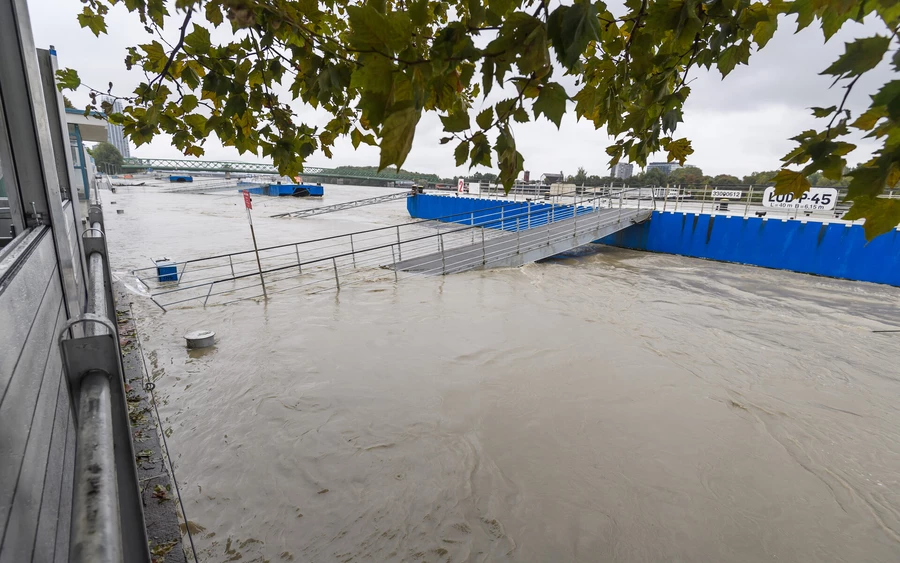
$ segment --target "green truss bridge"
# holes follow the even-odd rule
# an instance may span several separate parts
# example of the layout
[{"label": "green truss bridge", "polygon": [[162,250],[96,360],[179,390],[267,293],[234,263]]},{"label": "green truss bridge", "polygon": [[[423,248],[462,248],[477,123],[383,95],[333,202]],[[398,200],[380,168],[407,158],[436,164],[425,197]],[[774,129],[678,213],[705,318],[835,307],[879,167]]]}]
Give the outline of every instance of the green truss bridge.
[{"label": "green truss bridge", "polygon": [[[129,171],[142,171],[146,170],[163,171],[198,172],[226,172],[246,174],[278,174],[277,168],[272,164],[260,163],[225,161],[216,161],[189,159],[144,158],[123,158],[122,168]],[[437,176],[417,174],[403,171],[399,172],[386,172],[377,173],[351,169],[305,166],[302,176],[306,177],[376,181],[383,182],[410,181],[423,180],[433,182],[437,180]]]}]

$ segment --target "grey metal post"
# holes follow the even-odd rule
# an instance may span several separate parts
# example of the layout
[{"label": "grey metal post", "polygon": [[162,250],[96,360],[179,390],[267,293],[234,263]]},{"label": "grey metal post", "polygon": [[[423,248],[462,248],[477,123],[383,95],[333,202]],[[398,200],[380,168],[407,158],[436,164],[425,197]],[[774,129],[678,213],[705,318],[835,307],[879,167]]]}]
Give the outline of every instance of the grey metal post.
[{"label": "grey metal post", "polygon": [[353,235],[351,232],[350,236],[351,254],[352,259],[353,267],[356,268],[355,254],[355,250],[353,240]]},{"label": "grey metal post", "polygon": [[400,233],[400,229],[399,224],[396,228],[397,240],[397,250],[400,262],[401,260],[402,262],[402,251]]},{"label": "grey metal post", "polygon": [[336,259],[334,256],[332,259],[333,263],[334,273],[336,285],[336,287],[339,291],[340,285],[339,281],[337,268],[336,263]]},{"label": "grey metal post", "polygon": [[91,371],[80,380],[80,390],[75,460],[74,497],[80,501],[73,503],[71,542],[69,557],[71,561],[78,563],[123,561],[116,468],[115,464],[110,384],[107,373],[100,371]]},{"label": "grey metal post", "polygon": [[577,210],[578,212],[577,205],[577,191],[576,194],[575,198],[575,203],[573,206],[573,234],[575,229],[577,229]]},{"label": "grey metal post", "polygon": [[751,185],[748,192],[747,199],[745,206],[744,218],[745,217],[746,218],[748,214],[750,202],[751,200],[753,190],[753,186]]},{"label": "grey metal post", "polygon": [[393,268],[395,276],[395,282],[398,281],[398,273],[397,262],[395,254],[393,245],[391,245],[392,258],[393,262]]},{"label": "grey metal post", "polygon": [[295,250],[298,263],[298,273],[302,273],[301,259],[300,258],[298,245],[296,243],[295,246]]},{"label": "grey metal post", "polygon": [[705,206],[705,201],[707,197],[708,188],[708,184],[704,186],[704,190],[702,199],[701,200],[701,207],[700,214],[702,214],[704,210]]},{"label": "grey metal post", "polygon": [[500,218],[500,230],[504,230],[504,221],[505,223],[504,215],[504,211],[505,207],[501,205]]},{"label": "grey metal post", "polygon": [[517,254],[521,253],[520,252],[520,233],[519,222],[519,218],[517,218],[516,221],[517,244]]},{"label": "grey metal post", "polygon": [[481,234],[482,244],[483,264],[484,265],[486,265],[486,259],[485,240],[484,229],[482,229]]},{"label": "grey metal post", "polygon": [[445,257],[443,239],[443,234],[438,234],[442,265],[442,275],[446,275],[446,270]]},{"label": "grey metal post", "polygon": [[230,268],[232,276],[233,278],[235,275],[233,264],[232,255],[229,255],[229,260]]},{"label": "grey metal post", "polygon": [[470,215],[470,225],[472,233],[472,244],[474,244],[474,213],[473,211]]},{"label": "grey metal post", "polygon": [[[527,211],[528,215],[527,226],[528,229],[531,229],[531,204],[530,200],[527,204]],[[518,229],[518,219],[517,221],[517,231]]]}]

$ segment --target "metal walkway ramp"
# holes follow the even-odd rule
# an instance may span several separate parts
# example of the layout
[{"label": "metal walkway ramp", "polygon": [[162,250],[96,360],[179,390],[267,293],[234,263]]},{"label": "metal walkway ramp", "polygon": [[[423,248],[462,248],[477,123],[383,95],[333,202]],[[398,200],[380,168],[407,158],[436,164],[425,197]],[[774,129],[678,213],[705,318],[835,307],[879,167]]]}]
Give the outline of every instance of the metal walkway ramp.
[{"label": "metal walkway ramp", "polygon": [[394,266],[400,270],[414,272],[433,272],[439,263],[441,274],[455,273],[477,268],[516,267],[565,252],[612,234],[633,224],[647,220],[653,210],[647,209],[603,209],[598,207],[593,209],[579,207],[577,215],[569,212],[567,218],[505,233],[501,236],[491,238],[489,243],[483,239],[470,244],[452,248],[447,248],[422,256],[400,261]]},{"label": "metal walkway ramp", "polygon": [[409,197],[409,191],[403,191],[379,196],[324,206],[315,207],[272,215],[271,217],[293,217],[298,218],[307,217],[349,209],[403,199]]},{"label": "metal walkway ramp", "polygon": [[177,281],[161,281],[156,266],[132,271],[147,289],[152,300],[164,310],[177,306],[203,306],[210,303],[221,304],[285,292],[303,291],[309,293],[334,290],[352,284],[425,275],[443,275],[467,270],[521,265],[568,251],[623,229],[650,216],[655,202],[645,201],[626,190],[600,192],[566,198],[563,203],[521,206],[514,210],[505,202],[462,218],[458,215],[429,220],[416,220],[401,224],[259,249],[259,263],[253,250],[177,262]]}]

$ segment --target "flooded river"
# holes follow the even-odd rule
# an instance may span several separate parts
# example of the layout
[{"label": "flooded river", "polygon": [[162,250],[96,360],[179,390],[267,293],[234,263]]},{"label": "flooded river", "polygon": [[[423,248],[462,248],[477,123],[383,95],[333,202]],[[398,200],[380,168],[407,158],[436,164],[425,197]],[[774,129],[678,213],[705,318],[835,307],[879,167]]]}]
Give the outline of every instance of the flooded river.
[{"label": "flooded river", "polygon": [[[288,293],[260,302],[161,311],[137,293],[134,304],[172,453],[198,550],[203,561],[432,561],[649,561],[900,561],[900,334],[873,334],[872,329],[900,328],[900,289],[600,246],[590,252],[518,268],[395,281],[389,276],[324,294]],[[114,266],[120,276],[160,255],[183,259],[252,248],[239,195],[160,194],[151,189],[104,195]],[[254,220],[261,246],[290,242],[408,220],[403,201],[305,219],[269,219],[266,215],[319,203],[255,197]],[[201,328],[217,331],[216,348],[188,353],[181,335]],[[384,189],[328,186],[325,203],[384,194]]]}]

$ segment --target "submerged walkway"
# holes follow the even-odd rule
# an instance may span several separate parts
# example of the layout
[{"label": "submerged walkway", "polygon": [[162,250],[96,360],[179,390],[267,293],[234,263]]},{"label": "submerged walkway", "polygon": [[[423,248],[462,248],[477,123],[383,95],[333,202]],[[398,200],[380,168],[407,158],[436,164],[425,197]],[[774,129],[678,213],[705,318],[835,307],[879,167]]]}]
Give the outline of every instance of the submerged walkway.
[{"label": "submerged walkway", "polygon": [[482,268],[519,266],[574,249],[649,218],[652,210],[648,205],[637,209],[622,206],[622,200],[605,195],[591,197],[577,203],[555,205],[548,214],[547,206],[529,205],[512,209],[508,203],[480,210],[471,217],[470,224],[460,224],[458,216],[415,221],[324,238],[280,245],[259,249],[259,264],[253,250],[178,262],[173,265],[177,270],[178,281],[162,281],[155,267],[140,269],[133,272],[147,288],[153,301],[164,310],[172,306],[230,302],[295,290],[318,291],[338,289],[343,285],[381,278],[433,274],[441,275]]}]

